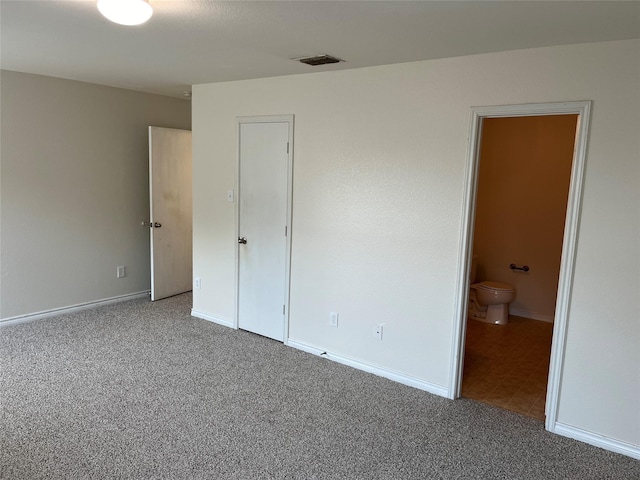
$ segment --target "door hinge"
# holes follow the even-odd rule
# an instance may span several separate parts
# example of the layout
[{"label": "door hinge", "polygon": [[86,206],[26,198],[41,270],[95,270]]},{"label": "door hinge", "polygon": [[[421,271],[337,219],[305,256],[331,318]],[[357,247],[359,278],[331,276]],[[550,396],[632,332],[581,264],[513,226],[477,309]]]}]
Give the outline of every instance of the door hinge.
[{"label": "door hinge", "polygon": [[285,307],[287,306],[283,305],[283,309],[282,314],[285,315]]},{"label": "door hinge", "polygon": [[287,149],[286,150],[288,154],[289,152],[289,142],[287,142]]},{"label": "door hinge", "polygon": [[288,232],[288,226],[285,226],[285,237],[287,236]]}]

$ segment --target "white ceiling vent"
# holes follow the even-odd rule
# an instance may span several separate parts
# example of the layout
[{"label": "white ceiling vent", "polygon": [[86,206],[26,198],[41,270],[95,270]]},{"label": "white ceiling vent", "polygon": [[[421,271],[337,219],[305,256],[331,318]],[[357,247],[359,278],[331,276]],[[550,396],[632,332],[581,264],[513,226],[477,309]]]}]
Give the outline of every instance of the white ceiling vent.
[{"label": "white ceiling vent", "polygon": [[300,62],[312,66],[316,66],[343,62],[345,61],[333,56],[325,54],[321,54],[323,55],[318,55],[310,57],[306,57],[297,59],[294,59]]}]

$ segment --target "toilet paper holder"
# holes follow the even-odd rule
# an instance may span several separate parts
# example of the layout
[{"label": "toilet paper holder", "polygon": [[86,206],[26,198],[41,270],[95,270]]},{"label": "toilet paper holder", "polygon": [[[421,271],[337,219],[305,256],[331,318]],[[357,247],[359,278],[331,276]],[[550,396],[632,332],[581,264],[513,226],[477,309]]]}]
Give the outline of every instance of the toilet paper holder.
[{"label": "toilet paper holder", "polygon": [[529,266],[525,265],[521,267],[515,266],[517,265],[513,263],[511,264],[510,264],[509,268],[513,270],[518,270],[522,271],[527,272],[530,270]]}]

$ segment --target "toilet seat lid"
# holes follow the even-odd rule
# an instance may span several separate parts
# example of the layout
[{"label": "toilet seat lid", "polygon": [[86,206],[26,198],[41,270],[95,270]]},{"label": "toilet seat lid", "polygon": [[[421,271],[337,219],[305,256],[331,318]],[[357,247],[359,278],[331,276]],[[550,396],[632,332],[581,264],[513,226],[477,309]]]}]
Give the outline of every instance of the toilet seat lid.
[{"label": "toilet seat lid", "polygon": [[502,291],[511,291],[515,289],[512,285],[504,283],[492,281],[484,281],[479,284],[477,288],[481,288]]}]

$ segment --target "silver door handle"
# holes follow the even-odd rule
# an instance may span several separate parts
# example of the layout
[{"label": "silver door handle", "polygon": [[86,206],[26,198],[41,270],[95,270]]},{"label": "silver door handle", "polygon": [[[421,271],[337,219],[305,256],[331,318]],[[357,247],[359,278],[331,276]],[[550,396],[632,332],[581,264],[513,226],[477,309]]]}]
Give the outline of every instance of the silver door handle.
[{"label": "silver door handle", "polygon": [[153,224],[153,228],[160,228],[163,226],[160,223],[156,222]]},{"label": "silver door handle", "polygon": [[239,236],[238,241],[238,243],[241,244],[246,244],[247,242],[247,241],[246,237],[242,237],[240,238]]}]

